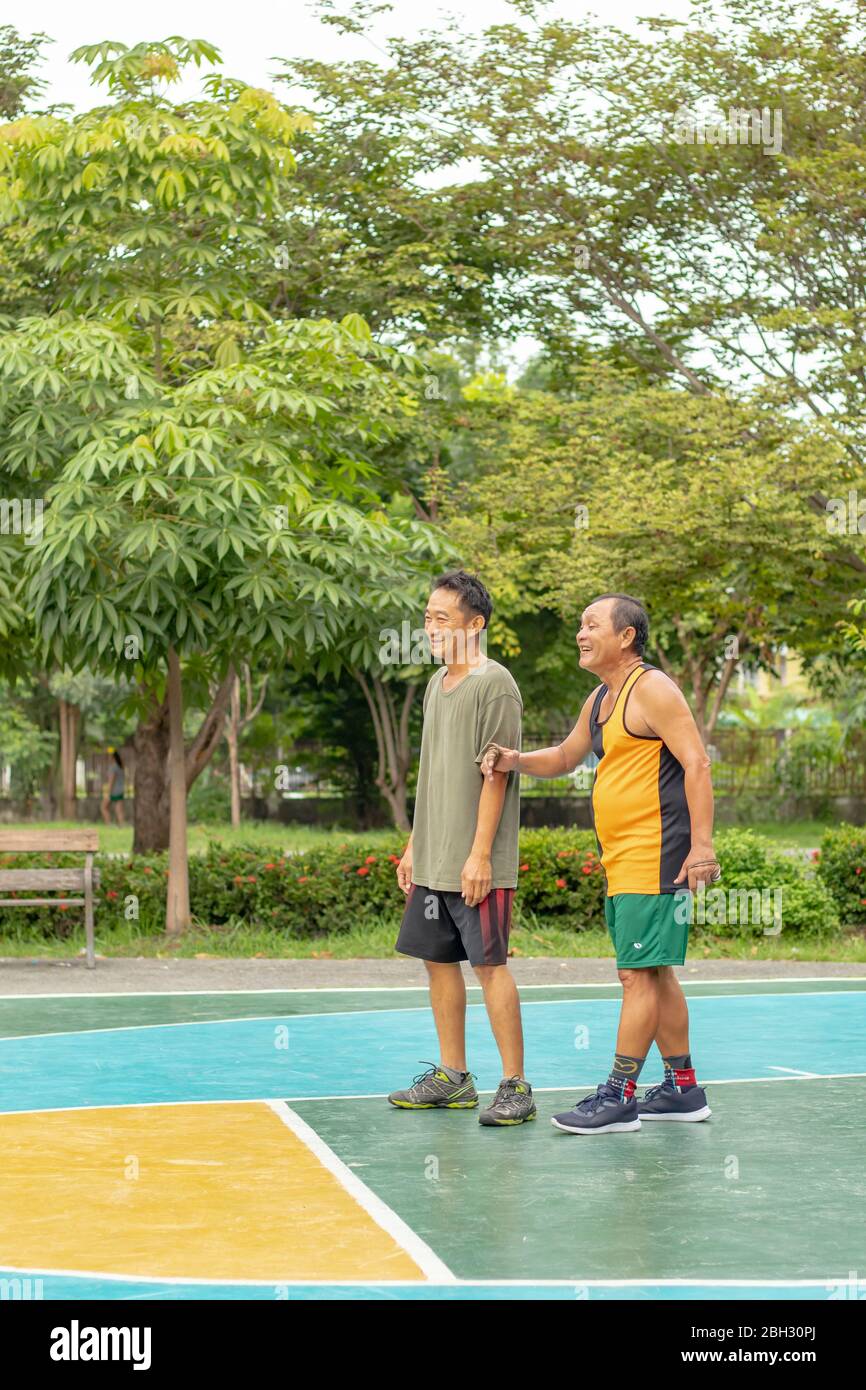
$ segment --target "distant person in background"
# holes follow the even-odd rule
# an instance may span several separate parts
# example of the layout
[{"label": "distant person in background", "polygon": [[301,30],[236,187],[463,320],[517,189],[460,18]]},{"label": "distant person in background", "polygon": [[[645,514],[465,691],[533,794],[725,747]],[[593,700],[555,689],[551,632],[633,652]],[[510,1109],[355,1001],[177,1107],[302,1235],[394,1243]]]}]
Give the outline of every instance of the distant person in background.
[{"label": "distant person in background", "polygon": [[111,750],[113,754],[114,765],[112,767],[109,781],[105,784],[102,805],[102,815],[106,825],[111,824],[111,807],[115,812],[118,825],[125,825],[124,801],[125,791],[125,773],[122,758],[117,750]]}]

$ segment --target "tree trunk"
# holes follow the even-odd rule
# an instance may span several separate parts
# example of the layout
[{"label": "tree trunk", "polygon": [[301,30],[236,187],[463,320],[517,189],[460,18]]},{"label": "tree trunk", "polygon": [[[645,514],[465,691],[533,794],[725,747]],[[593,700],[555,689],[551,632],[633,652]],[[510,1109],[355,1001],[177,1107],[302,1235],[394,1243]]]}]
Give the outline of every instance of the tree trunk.
[{"label": "tree trunk", "polygon": [[78,706],[61,698],[59,702],[60,762],[61,801],[61,819],[75,819],[77,810],[76,766],[80,728],[80,718],[81,712]]},{"label": "tree trunk", "polygon": [[[136,756],[133,853],[159,852],[170,847],[170,803],[168,769],[169,745],[169,715],[167,698],[160,702],[152,694],[150,710],[137,727],[133,740]],[[214,701],[185,757],[185,782],[187,791],[209,762],[221,738],[226,708],[230,694],[233,672],[232,667],[218,688]]]},{"label": "tree trunk", "polygon": [[210,761],[224,734],[226,716],[235,679],[234,665],[229,664],[227,671],[214,695],[213,701],[186,755],[186,785],[188,790]]},{"label": "tree trunk", "polygon": [[706,727],[706,740],[712,737],[716,728],[723,703],[733,677],[739,664],[739,655],[727,657],[717,685]]},{"label": "tree trunk", "polygon": [[[241,799],[239,745],[241,734],[262,709],[268,682],[268,675],[264,677],[257,701],[253,699],[252,677],[249,665],[244,663],[242,667],[246,697],[245,709],[242,709],[240,676],[235,674],[233,667],[229,667],[230,694],[228,694],[228,710],[225,721],[225,734],[229,749],[231,800],[231,821],[233,828],[238,829],[241,823]],[[214,709],[227,688],[225,681],[215,703]]]},{"label": "tree trunk", "polygon": [[239,752],[239,732],[241,715],[240,706],[240,679],[236,675],[231,689],[230,709],[227,721],[226,735],[229,753],[231,797],[231,823],[234,830],[241,826],[241,798]]},{"label": "tree trunk", "polygon": [[411,757],[409,734],[409,721],[412,705],[419,688],[416,682],[408,682],[403,688],[403,698],[398,716],[391,689],[377,675],[368,679],[358,670],[354,675],[362,689],[373,719],[378,755],[378,771],[375,782],[388,805],[396,828],[406,831],[411,829],[406,802],[406,790]]},{"label": "tree trunk", "polygon": [[183,724],[183,701],[180,663],[175,649],[170,646],[168,654],[169,767],[170,830],[169,867],[166,912],[166,933],[170,936],[180,935],[190,926],[190,920],[187,827],[187,774]]},{"label": "tree trunk", "polygon": [[151,707],[146,717],[140,721],[134,735],[135,763],[134,830],[133,853],[151,853],[165,850],[169,845],[169,807],[167,777],[167,766],[169,743],[168,708],[165,701],[159,701],[152,695]]},{"label": "tree trunk", "polygon": [[406,800],[406,778],[404,777],[395,782],[393,786],[386,785],[380,785],[380,789],[389,807],[395,828],[404,831],[411,831]]}]

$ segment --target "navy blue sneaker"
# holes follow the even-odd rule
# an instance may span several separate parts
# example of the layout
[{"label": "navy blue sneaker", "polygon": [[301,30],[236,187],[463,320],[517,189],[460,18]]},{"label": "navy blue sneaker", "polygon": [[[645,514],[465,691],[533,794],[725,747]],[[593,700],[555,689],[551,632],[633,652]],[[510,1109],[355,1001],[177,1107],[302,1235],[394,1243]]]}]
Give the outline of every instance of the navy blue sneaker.
[{"label": "navy blue sneaker", "polygon": [[583,1098],[572,1110],[552,1117],[552,1124],[567,1133],[590,1134],[632,1131],[639,1130],[641,1126],[637,1104],[634,1098],[625,1101],[621,1099],[619,1091],[607,1082],[598,1086],[595,1094]]},{"label": "navy blue sneaker", "polygon": [[648,1088],[642,1099],[637,1101],[637,1110],[641,1120],[661,1120],[695,1122],[707,1119],[712,1114],[704,1089],[696,1085],[680,1091],[670,1081]]}]

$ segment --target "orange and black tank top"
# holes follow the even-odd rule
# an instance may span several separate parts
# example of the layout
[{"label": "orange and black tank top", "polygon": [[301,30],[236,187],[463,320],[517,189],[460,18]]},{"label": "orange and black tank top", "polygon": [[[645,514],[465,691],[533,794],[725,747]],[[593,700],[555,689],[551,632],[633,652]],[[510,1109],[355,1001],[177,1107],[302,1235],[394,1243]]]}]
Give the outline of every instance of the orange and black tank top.
[{"label": "orange and black tank top", "polygon": [[684,768],[659,737],[632,733],[628,726],[628,702],[634,686],[645,672],[654,668],[642,662],[625,680],[609,717],[599,720],[599,711],[608,687],[600,686],[590,713],[591,746],[599,759],[591,796],[593,823],[607,880],[607,895],[623,893],[648,894],[673,893],[687,886],[673,882],[689,852],[691,840],[690,818],[684,788]]}]

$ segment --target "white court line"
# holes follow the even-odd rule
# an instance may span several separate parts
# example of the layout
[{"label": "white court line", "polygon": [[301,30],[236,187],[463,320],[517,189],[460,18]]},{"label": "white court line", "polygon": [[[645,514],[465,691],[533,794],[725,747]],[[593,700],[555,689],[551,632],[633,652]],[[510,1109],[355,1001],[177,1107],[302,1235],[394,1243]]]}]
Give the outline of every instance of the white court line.
[{"label": "white court line", "polygon": [[[118,1025],[102,1028],[82,1028],[0,1036],[0,1043],[49,1038],[61,1038],[126,1031],[138,1032],[156,1029],[262,1022],[294,1023],[307,1019],[357,1017],[391,1014],[429,1013],[429,1004],[400,1008],[385,1008],[314,1012],[292,1014],[262,1015],[253,1014],[221,1019],[194,1019],[145,1024]],[[783,994],[754,992],[732,996],[720,996],[713,994],[689,994],[689,1000],[742,999],[765,999],[819,997],[831,994],[835,997],[858,996],[866,991],[839,990],[833,991],[810,991],[802,990]],[[592,1000],[571,999],[567,1000],[537,1000],[521,1001],[521,1008],[540,1008],[585,1003]],[[483,1001],[467,1005],[473,1009],[485,1009]],[[616,1002],[614,999],[599,1002]]]},{"label": "white court line", "polygon": [[815,1078],[822,1074],[780,1066],[767,1065],[769,1070],[789,1073],[795,1077]]},{"label": "white court line", "polygon": [[[47,1107],[36,1107],[17,1110],[0,1110],[0,1118],[24,1114],[68,1113],[72,1111],[117,1110],[140,1108],[159,1108],[186,1105],[250,1105],[301,1104],[308,1101],[339,1101],[367,1099],[381,1100],[387,1098],[387,1093],[343,1093],[317,1096],[302,1095],[276,1098],[268,1097],[214,1098],[165,1101],[161,1100]],[[713,1079],[702,1080],[701,1085],[706,1086],[793,1082],[809,1079],[856,1079],[866,1077],[866,1072],[818,1074],[790,1076]],[[583,1082],[577,1081],[554,1087],[533,1087],[534,1095],[579,1090],[592,1090],[597,1084],[597,1077],[592,1081]],[[495,1095],[495,1089],[483,1090],[478,1095]]]},{"label": "white court line", "polygon": [[[845,1079],[866,1077],[866,1072],[829,1074],[805,1073],[791,1076],[709,1079],[703,1079],[700,1083],[701,1087],[709,1086],[751,1084],[766,1082],[780,1082],[810,1079]],[[326,1101],[386,1098],[387,1093],[372,1093],[367,1095],[300,1096],[286,1098],[288,1103],[302,1103],[307,1100]],[[597,1084],[596,1080],[592,1082],[575,1082],[553,1087],[532,1087],[533,1094],[542,1094],[585,1089],[590,1090]],[[496,1094],[494,1090],[479,1090],[478,1095]],[[21,1112],[0,1112],[13,1114]]]},{"label": "white court line", "polygon": [[835,1275],[803,1279],[725,1279],[655,1277],[622,1279],[575,1278],[563,1279],[476,1279],[453,1277],[428,1281],[343,1279],[321,1280],[286,1280],[226,1279],[106,1273],[99,1271],[7,1266],[0,1266],[0,1275],[28,1275],[42,1277],[98,1279],[118,1283],[145,1283],[154,1285],[275,1288],[305,1288],[328,1287],[386,1288],[475,1287],[504,1288],[519,1287],[642,1288],[652,1286],[676,1288],[836,1288],[840,1281],[846,1282],[850,1276]]},{"label": "white court line", "polygon": [[[330,986],[283,987],[212,990],[196,989],[180,990],[103,991],[0,994],[0,1001],[33,999],[126,998],[276,994],[293,994],[417,992],[428,993],[428,985],[371,985],[350,987]],[[866,986],[866,974],[853,976],[775,977],[722,978],[690,980],[679,976],[681,983],[701,985],[732,984],[789,984],[827,982],[857,982]],[[608,988],[621,989],[621,985],[614,980],[609,982],[565,982],[518,984],[518,990],[539,989],[594,989]],[[11,962],[7,957],[0,965],[0,977],[4,966]],[[480,990],[481,986],[469,984],[467,988]]]},{"label": "white court line", "polygon": [[[224,1098],[110,1103],[79,1106],[65,1106],[0,1111],[0,1118],[23,1114],[39,1114],[68,1113],[72,1111],[120,1110],[140,1108],[165,1108],[182,1106],[229,1105],[255,1105],[268,1104],[273,1100],[283,1098],[259,1097],[254,1096],[242,1098]],[[332,1097],[330,1099],[355,1099],[350,1096]]]},{"label": "white court line", "polygon": [[408,1253],[428,1279],[453,1284],[455,1277],[452,1272],[427,1244],[341,1160],[325,1141],[283,1101],[270,1101],[266,1104],[286,1126],[314,1155],[367,1214]]}]

